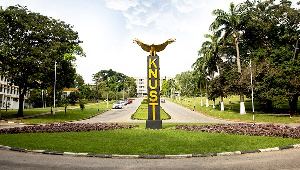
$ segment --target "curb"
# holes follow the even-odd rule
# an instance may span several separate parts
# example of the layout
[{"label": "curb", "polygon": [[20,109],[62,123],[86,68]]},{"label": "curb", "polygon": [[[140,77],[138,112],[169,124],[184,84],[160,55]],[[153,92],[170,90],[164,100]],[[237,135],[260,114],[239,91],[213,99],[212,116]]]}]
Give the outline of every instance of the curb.
[{"label": "curb", "polygon": [[15,151],[19,152],[32,153],[46,154],[53,155],[64,155],[68,156],[87,157],[107,158],[126,159],[175,159],[192,158],[203,157],[224,156],[238,155],[245,154],[256,153],[265,152],[276,151],[294,148],[300,148],[300,144],[294,144],[296,145],[291,145],[279,147],[270,148],[254,150],[243,151],[227,152],[215,153],[195,154],[170,155],[127,155],[107,154],[103,154],[83,153],[63,152],[56,151],[38,150],[28,150],[24,148],[11,147],[2,145],[0,145],[0,149],[7,150]]}]

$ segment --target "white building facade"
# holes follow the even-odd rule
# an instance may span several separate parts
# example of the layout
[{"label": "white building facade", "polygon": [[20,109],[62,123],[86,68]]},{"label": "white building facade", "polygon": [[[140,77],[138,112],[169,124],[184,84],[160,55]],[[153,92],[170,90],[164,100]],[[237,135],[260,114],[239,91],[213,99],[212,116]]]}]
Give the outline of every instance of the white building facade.
[{"label": "white building facade", "polygon": [[[9,80],[2,76],[0,76],[0,108],[3,109],[18,109],[19,107],[19,87],[14,85],[10,83]],[[24,108],[30,108],[30,106],[25,102],[29,95],[30,95],[30,91],[28,91],[24,97]]]},{"label": "white building facade", "polygon": [[[135,79],[136,84],[137,88],[137,97],[147,96],[147,78],[145,77],[134,77]],[[162,87],[162,83],[163,81],[173,79],[170,77],[161,77],[160,80],[160,87]]]}]

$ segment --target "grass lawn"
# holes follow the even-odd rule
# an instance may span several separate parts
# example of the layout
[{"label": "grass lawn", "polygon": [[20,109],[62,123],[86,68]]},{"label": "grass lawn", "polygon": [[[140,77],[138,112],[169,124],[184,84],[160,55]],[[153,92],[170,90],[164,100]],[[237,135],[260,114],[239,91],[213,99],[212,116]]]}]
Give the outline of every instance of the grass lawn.
[{"label": "grass lawn", "polygon": [[[99,112],[98,109],[98,104],[96,103],[90,103],[86,104],[85,110],[84,108],[83,112],[80,108],[75,109],[71,109],[67,110],[67,113],[65,117],[65,111],[60,111],[55,113],[55,119],[52,118],[50,114],[33,118],[18,120],[15,122],[21,122],[31,124],[51,123],[64,122],[75,120],[77,120],[87,118],[99,113],[101,113],[107,110],[107,106],[106,102],[103,102],[99,104]],[[112,103],[109,103],[108,109],[112,108]],[[64,110],[64,108],[59,108],[56,110]],[[29,109],[28,111],[35,110],[33,109]],[[91,106],[88,106],[86,105],[90,105]]]},{"label": "grass lawn", "polygon": [[105,131],[77,132],[61,133],[48,133],[18,134],[0,135],[0,144],[9,146],[29,149],[34,150],[44,150],[68,152],[83,153],[108,154],[120,154],[125,155],[129,154],[138,155],[147,155],[190,154],[212,153],[219,152],[241,151],[268,148],[273,147],[290,145],[300,143],[300,139],[293,139],[273,137],[245,136],[241,135],[219,134],[214,134],[198,132],[178,130],[174,130],[175,124],[169,124],[165,123],[162,130],[153,130],[145,129],[144,124],[139,124],[140,127],[133,129],[128,129]]},{"label": "grass lawn", "polygon": [[[149,119],[148,118],[148,104],[142,103],[139,107],[137,111],[132,115],[132,119],[145,120]],[[166,120],[171,118],[171,116],[165,112],[162,108],[160,108],[161,120]]]},{"label": "grass lawn", "polygon": [[[245,105],[247,114],[243,115],[239,114],[239,96],[232,96],[230,99],[231,99],[231,104],[229,104],[229,99],[229,98],[224,98],[225,111],[221,112],[219,106],[217,106],[215,110],[212,107],[212,101],[209,101],[210,106],[208,107],[205,106],[206,99],[207,98],[203,97],[203,107],[201,107],[200,101],[201,99],[197,97],[195,100],[195,109],[200,112],[213,117],[231,120],[233,120],[251,122],[257,122],[278,123],[300,123],[300,116],[298,115],[294,115],[291,119],[289,116],[285,116],[269,115],[262,112],[260,107],[259,107],[257,103],[256,102],[255,109],[255,120],[253,121],[252,107],[250,99],[245,98]],[[193,109],[194,103],[194,99],[192,98],[181,98],[181,101],[173,99],[168,99],[174,102],[182,105],[191,109]],[[220,99],[216,99],[216,105],[217,105]],[[284,108],[283,111],[285,110]]]}]

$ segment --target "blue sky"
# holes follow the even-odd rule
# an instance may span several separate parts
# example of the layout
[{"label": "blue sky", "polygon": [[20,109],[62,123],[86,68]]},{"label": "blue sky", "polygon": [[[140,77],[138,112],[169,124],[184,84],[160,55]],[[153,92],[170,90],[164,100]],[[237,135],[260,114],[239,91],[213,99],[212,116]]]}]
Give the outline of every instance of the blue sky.
[{"label": "blue sky", "polygon": [[[77,73],[83,76],[86,83],[92,83],[92,74],[96,73],[101,70],[112,69],[116,71],[132,77],[146,77],[146,59],[149,54],[142,50],[138,45],[133,43],[132,39],[137,38],[146,43],[150,44],[154,43],[159,44],[170,38],[176,38],[177,42],[169,45],[164,51],[157,53],[160,57],[161,76],[173,77],[178,74],[184,71],[191,70],[191,65],[195,62],[198,57],[198,51],[205,40],[204,34],[210,33],[208,29],[209,25],[213,22],[214,18],[210,13],[215,9],[221,9],[228,11],[230,2],[237,4],[243,2],[242,0],[0,0],[0,6],[7,7],[7,6],[19,4],[23,6],[27,6],[29,10],[40,13],[65,22],[74,26],[74,30],[79,33],[79,38],[83,41],[82,46],[87,55],[85,58],[78,57],[76,63]],[[297,0],[292,0],[295,5]]]}]

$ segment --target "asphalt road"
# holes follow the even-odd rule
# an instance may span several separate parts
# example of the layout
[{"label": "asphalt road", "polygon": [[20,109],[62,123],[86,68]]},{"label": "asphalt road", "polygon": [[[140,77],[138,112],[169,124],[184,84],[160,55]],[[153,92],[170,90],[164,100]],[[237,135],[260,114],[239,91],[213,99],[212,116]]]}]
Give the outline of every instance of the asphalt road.
[{"label": "asphalt road", "polygon": [[131,119],[131,115],[135,112],[140,105],[140,104],[143,99],[144,98],[138,98],[134,100],[133,101],[132,103],[127,105],[122,109],[112,109],[95,117],[94,118],[80,121],[76,121],[75,123],[97,123],[101,122],[110,123],[144,123],[147,121],[143,120],[133,120]]},{"label": "asphalt road", "polygon": [[[193,111],[168,101],[165,102],[167,103],[161,103],[161,107],[168,113],[172,116],[170,120],[163,120],[163,123],[236,123],[236,122],[214,119]],[[120,123],[144,123],[147,121],[143,120],[133,120],[132,121],[131,116],[136,110],[139,106],[143,98],[138,98],[133,101],[133,103],[126,106],[122,109],[113,109],[109,111],[95,117],[94,118],[81,121],[77,121],[76,123],[94,123],[99,122]]]},{"label": "asphalt road", "polygon": [[171,115],[171,119],[169,120],[165,120],[162,122],[169,123],[237,123],[235,122],[228,121],[216,119],[211,118],[197,112],[191,111],[191,110],[176,104],[169,101],[164,102],[166,103],[161,103],[161,107],[169,114]]},{"label": "asphalt road", "polygon": [[[147,169],[227,169],[299,169],[300,165],[299,157],[300,153],[300,148],[290,149],[277,151],[227,156],[205,157],[194,158],[174,159],[121,159],[105,158],[83,157],[52,155],[33,153],[24,153],[0,149],[0,169],[72,169]],[[164,124],[168,122],[173,123],[185,122],[192,123],[231,123],[227,121],[213,119],[202,115],[196,112],[191,111],[168,101],[161,106],[172,116],[172,119],[163,121]],[[97,122],[117,122],[121,123],[130,122],[142,123],[146,121],[131,120],[130,117],[135,111],[143,99],[136,99],[132,104],[128,105],[123,109],[113,109],[94,118],[78,122],[94,123]]]},{"label": "asphalt road", "polygon": [[41,169],[45,170],[50,169],[107,169],[111,170],[116,169],[141,169],[145,170],[170,169],[253,169],[257,170],[266,169],[292,169],[299,170],[300,164],[299,158],[300,152],[300,148],[292,149],[260,153],[229,156],[206,157],[198,158],[170,159],[119,159],[105,158],[83,157],[78,157],[54,155],[36,154],[15,152],[6,150],[0,150],[0,170],[13,169],[20,169],[24,170],[29,169]]}]

